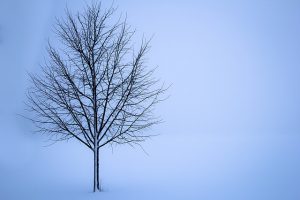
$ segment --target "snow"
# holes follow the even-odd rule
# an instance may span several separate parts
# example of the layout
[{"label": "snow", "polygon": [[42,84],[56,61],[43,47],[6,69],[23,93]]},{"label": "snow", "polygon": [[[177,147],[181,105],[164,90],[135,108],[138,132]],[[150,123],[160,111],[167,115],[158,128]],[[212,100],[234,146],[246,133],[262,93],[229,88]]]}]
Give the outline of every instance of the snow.
[{"label": "snow", "polygon": [[101,151],[100,172],[104,191],[100,193],[92,193],[92,154],[78,143],[70,141],[58,143],[49,147],[42,147],[43,141],[23,139],[22,144],[18,143],[20,149],[9,154],[13,159],[2,164],[0,186],[1,186],[0,199],[83,199],[159,199],[206,199],[210,200],[227,199],[233,200],[246,199],[286,199],[293,200],[299,199],[300,193],[297,187],[300,183],[300,175],[299,171],[300,163],[299,153],[300,149],[297,145],[300,137],[292,134],[271,136],[266,134],[248,136],[231,134],[223,135],[190,134],[187,139],[183,134],[166,134],[155,137],[144,144],[147,154],[137,147],[120,146],[113,149],[107,148]]}]

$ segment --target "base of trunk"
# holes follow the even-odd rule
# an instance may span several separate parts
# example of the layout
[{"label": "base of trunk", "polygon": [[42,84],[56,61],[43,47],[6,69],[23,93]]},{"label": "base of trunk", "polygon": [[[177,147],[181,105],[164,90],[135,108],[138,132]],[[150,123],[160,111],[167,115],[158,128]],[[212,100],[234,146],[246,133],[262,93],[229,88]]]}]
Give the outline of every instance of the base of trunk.
[{"label": "base of trunk", "polygon": [[99,150],[95,149],[94,154],[94,179],[93,192],[97,192],[98,190],[98,192],[102,191],[101,185],[99,177]]}]

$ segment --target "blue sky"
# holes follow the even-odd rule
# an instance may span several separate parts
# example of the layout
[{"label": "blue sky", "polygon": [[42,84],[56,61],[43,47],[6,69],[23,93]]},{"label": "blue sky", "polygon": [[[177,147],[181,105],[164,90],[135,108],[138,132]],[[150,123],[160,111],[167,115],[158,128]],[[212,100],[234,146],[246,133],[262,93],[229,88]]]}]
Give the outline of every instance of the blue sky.
[{"label": "blue sky", "polygon": [[[150,166],[140,165],[153,173],[153,177],[160,177],[162,184],[170,185],[174,176],[208,190],[202,190],[203,197],[213,195],[213,190],[220,190],[225,199],[235,199],[233,188],[239,185],[241,194],[252,194],[258,199],[265,199],[269,197],[283,197],[289,193],[289,199],[298,199],[300,194],[296,187],[299,183],[300,147],[300,89],[300,2],[291,0],[283,1],[241,1],[229,0],[195,1],[191,0],[181,1],[159,1],[117,0],[113,3],[118,6],[118,13],[127,14],[128,21],[137,31],[137,44],[144,34],[148,38],[153,36],[149,58],[149,65],[158,66],[156,75],[166,82],[172,85],[169,99],[157,107],[157,112],[166,122],[151,130],[162,135],[145,144],[151,156],[148,161],[144,154],[122,147],[114,153],[114,158],[110,157],[110,151],[103,153],[107,164],[103,163],[104,176],[113,191],[115,181],[121,180],[119,187],[132,179],[120,174],[115,177],[113,169],[109,169],[109,164],[114,163],[130,171],[131,167],[126,164],[126,160],[138,163],[144,160]],[[28,83],[27,72],[36,72],[43,61],[48,38],[55,43],[55,37],[52,30],[56,17],[63,17],[66,4],[72,10],[81,10],[86,1],[31,0],[25,1],[16,0],[6,1],[0,2],[0,63],[1,67],[0,80],[0,134],[3,139],[0,146],[1,154],[0,160],[3,166],[14,166],[18,164],[10,157],[24,154],[21,163],[36,160],[28,168],[34,168],[39,163],[57,163],[55,156],[50,156],[48,161],[35,159],[33,154],[40,151],[49,156],[55,151],[55,146],[45,149],[35,137],[23,136],[24,132],[29,132],[28,124],[16,118],[15,113],[22,112],[24,96]],[[17,150],[8,144],[15,142],[27,150]],[[76,144],[73,145],[65,156],[71,156],[73,151],[78,153]],[[136,184],[144,181],[146,185],[153,180],[149,177],[142,181],[136,175]],[[103,6],[108,7],[112,1],[106,1]],[[181,155],[183,160],[177,160],[175,155]],[[74,156],[70,162],[79,162]],[[76,175],[74,179],[79,181],[81,176]],[[64,144],[58,144],[59,148],[64,149]],[[213,169],[220,164],[221,169]],[[181,174],[190,171],[185,177]],[[182,187],[179,183],[173,187]],[[193,178],[192,174],[200,175]]]}]

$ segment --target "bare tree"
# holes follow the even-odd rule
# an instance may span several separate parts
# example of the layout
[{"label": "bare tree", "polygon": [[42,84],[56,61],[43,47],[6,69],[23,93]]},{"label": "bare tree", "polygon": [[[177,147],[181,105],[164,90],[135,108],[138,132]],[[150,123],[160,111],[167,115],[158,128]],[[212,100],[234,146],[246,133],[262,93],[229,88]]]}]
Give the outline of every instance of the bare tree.
[{"label": "bare tree", "polygon": [[49,42],[48,49],[48,58],[43,66],[41,74],[29,74],[33,84],[28,90],[28,108],[32,114],[30,118],[36,125],[39,132],[46,134],[54,141],[60,141],[74,138],[91,150],[94,156],[94,174],[93,191],[101,190],[101,185],[99,179],[99,149],[109,144],[138,144],[151,136],[143,130],[161,121],[153,115],[153,107],[162,100],[161,96],[166,90],[153,75],[154,69],[145,66],[145,56],[149,48],[148,41],[142,41],[136,52],[132,43],[134,32],[124,19],[111,23],[116,9],[112,8],[103,10],[99,4],[93,4],[80,13],[73,14],[67,11],[65,19],[57,20],[56,32],[62,45],[55,48]]}]

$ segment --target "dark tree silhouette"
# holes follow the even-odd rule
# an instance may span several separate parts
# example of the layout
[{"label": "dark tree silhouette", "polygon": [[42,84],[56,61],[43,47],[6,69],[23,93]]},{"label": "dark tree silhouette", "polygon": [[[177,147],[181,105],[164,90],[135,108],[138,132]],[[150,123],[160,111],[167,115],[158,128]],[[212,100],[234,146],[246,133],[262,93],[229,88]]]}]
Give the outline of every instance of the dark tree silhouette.
[{"label": "dark tree silhouette", "polygon": [[29,74],[33,84],[28,90],[28,108],[32,114],[30,118],[36,125],[39,132],[46,134],[54,141],[68,140],[72,138],[77,140],[91,150],[94,156],[94,181],[93,191],[101,190],[101,185],[99,179],[99,149],[109,144],[138,144],[151,136],[143,130],[161,121],[153,113],[154,106],[162,100],[161,96],[166,90],[153,75],[154,69],[145,66],[145,56],[149,47],[149,41],[142,41],[136,52],[132,43],[134,32],[124,19],[111,23],[116,9],[112,8],[103,10],[99,3],[91,6],[87,6],[84,11],[73,14],[66,10],[66,19],[57,20],[57,24],[55,29],[61,43],[59,47],[53,47],[49,42],[48,49],[48,56],[40,74]]}]

